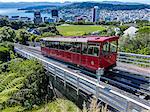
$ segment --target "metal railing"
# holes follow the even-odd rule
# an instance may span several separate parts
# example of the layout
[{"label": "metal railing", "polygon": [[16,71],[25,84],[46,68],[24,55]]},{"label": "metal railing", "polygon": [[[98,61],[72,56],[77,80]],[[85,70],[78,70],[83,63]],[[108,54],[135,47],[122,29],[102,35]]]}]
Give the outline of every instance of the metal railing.
[{"label": "metal railing", "polygon": [[66,82],[71,84],[75,86],[78,94],[79,90],[85,91],[86,92],[92,94],[102,101],[108,104],[114,108],[120,111],[121,112],[132,112],[134,111],[141,112],[144,110],[150,110],[150,105],[149,103],[145,104],[141,103],[141,102],[134,99],[130,98],[129,97],[122,94],[110,89],[103,86],[98,83],[92,81],[82,76],[77,73],[74,73],[74,72],[61,67],[43,59],[37,55],[30,53],[32,52],[26,51],[24,50],[19,47],[15,46],[15,51],[19,54],[26,58],[30,59],[34,59],[38,60],[43,64],[45,68],[56,76],[64,80],[64,84]]},{"label": "metal railing", "polygon": [[118,59],[116,59],[120,62],[129,63],[143,66],[148,67],[150,67],[150,55],[146,55],[136,54],[131,53],[119,52],[118,55]]}]

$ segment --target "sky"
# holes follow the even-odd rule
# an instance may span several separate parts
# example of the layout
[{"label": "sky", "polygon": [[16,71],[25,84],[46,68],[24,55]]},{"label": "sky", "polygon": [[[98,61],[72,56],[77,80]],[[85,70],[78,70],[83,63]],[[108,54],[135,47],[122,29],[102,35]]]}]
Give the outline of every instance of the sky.
[{"label": "sky", "polygon": [[89,1],[100,1],[98,2],[103,1],[115,1],[128,2],[134,2],[145,3],[150,4],[150,0],[0,0],[0,2],[63,2],[67,1],[76,2]]}]

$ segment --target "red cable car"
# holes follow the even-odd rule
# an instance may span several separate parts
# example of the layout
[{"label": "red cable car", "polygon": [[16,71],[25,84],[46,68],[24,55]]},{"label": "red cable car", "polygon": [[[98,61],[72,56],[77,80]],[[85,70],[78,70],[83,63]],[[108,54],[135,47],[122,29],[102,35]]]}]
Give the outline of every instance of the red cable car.
[{"label": "red cable car", "polygon": [[52,57],[57,59],[60,60],[71,63],[76,65],[81,66],[91,71],[95,71],[99,69],[99,68],[103,68],[106,70],[115,66],[116,66],[117,52],[118,45],[118,41],[119,37],[115,36],[108,37],[92,36],[88,36],[84,37],[49,37],[41,39],[41,51],[44,56]]}]

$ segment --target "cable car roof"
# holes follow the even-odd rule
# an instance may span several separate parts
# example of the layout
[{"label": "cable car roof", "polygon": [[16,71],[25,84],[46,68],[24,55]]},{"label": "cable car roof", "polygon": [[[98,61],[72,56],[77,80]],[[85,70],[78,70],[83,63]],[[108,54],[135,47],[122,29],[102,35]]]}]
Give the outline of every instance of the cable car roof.
[{"label": "cable car roof", "polygon": [[90,42],[105,42],[110,41],[108,42],[114,41],[119,39],[119,37],[115,36],[102,37],[100,36],[75,36],[77,37],[73,36],[75,37],[49,37],[43,38],[40,40],[47,41],[62,42],[81,42],[85,43]]}]

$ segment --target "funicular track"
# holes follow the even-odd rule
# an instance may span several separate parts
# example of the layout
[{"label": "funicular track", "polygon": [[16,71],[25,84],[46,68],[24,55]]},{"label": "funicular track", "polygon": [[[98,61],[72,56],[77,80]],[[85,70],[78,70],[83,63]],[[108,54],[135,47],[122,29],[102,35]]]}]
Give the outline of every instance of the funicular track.
[{"label": "funicular track", "polygon": [[[150,99],[150,92],[149,83],[150,83],[148,79],[142,76],[138,76],[138,74],[133,74],[128,72],[128,73],[123,71],[117,70],[119,69],[116,69],[109,71],[105,73],[105,74],[100,77],[100,80],[105,83],[109,84],[118,88],[122,90],[124,90],[137,96],[141,98],[149,101]],[[96,77],[97,79],[96,73],[93,73],[81,68],[64,62],[51,58],[50,57],[50,61],[56,62],[55,61],[63,64],[69,68],[70,68],[74,71],[82,75],[87,76],[85,75],[92,77],[92,80],[97,81]],[[41,55],[41,54],[40,50],[34,49],[36,48],[29,47],[25,47],[25,49],[33,53],[35,53]]]},{"label": "funicular track", "polygon": [[39,60],[44,66],[44,68],[52,73],[53,73],[54,77],[59,77],[63,80],[64,84],[66,83],[73,84],[78,94],[79,90],[87,91],[92,95],[96,96],[99,100],[110,105],[112,107],[116,109],[120,112],[141,112],[145,111],[145,109],[149,111],[150,110],[150,106],[149,101],[139,98],[136,96],[130,93],[124,91],[115,87],[105,83],[101,81],[97,82],[99,81],[95,78],[89,77],[87,73],[83,73],[83,72],[77,69],[69,69],[72,67],[68,67],[68,65],[56,60],[50,59],[52,58],[47,58],[42,55],[41,56],[40,50],[35,50],[35,48],[30,48],[26,46],[18,45],[20,44],[15,44],[15,49],[16,53],[20,54],[20,56],[21,56],[28,59],[32,59]]}]

